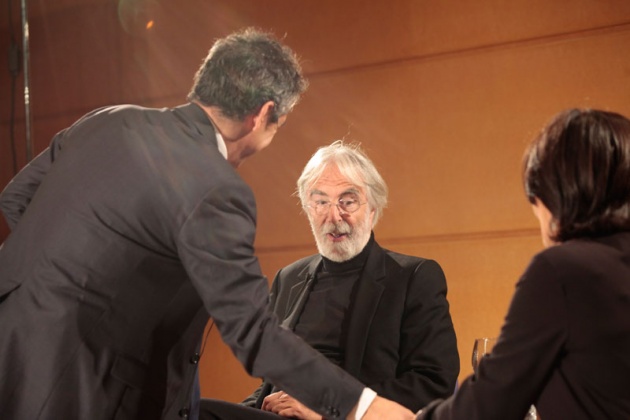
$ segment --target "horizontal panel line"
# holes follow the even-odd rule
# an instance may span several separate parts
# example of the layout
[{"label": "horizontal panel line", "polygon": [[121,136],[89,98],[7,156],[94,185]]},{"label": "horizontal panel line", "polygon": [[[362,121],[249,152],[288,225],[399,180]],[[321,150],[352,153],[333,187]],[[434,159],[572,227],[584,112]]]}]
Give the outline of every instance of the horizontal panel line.
[{"label": "horizontal panel line", "polygon": [[[483,45],[408,57],[392,60],[366,63],[354,66],[309,73],[306,74],[308,78],[314,79],[335,74],[341,74],[363,70],[380,68],[410,63],[414,63],[449,58],[476,53],[481,53],[515,47],[523,47],[578,39],[587,37],[598,36],[630,30],[630,22],[577,31],[509,41],[501,43]],[[185,97],[180,93],[138,100],[134,100],[135,104],[157,107],[170,106],[164,104],[180,104],[185,102]],[[97,107],[116,104],[100,104],[98,105],[64,110],[60,112],[33,116],[37,120],[44,120],[65,117],[75,114],[81,116]],[[16,123],[23,123],[25,118],[21,115],[15,119]],[[4,125],[9,123],[8,119],[0,118],[0,124]],[[22,102],[18,106],[23,107]]]},{"label": "horizontal panel line", "polygon": [[490,44],[480,45],[458,49],[442,51],[390,60],[365,63],[359,65],[313,72],[306,75],[310,79],[315,79],[319,77],[328,76],[332,74],[340,74],[362,70],[375,69],[385,67],[444,59],[477,53],[483,53],[512,48],[519,48],[545,44],[556,43],[562,41],[569,41],[582,38],[605,35],[612,33],[630,30],[630,22],[593,28],[577,31],[554,34]]},{"label": "horizontal panel line", "polygon": [[[379,237],[378,242],[384,246],[416,244],[441,243],[488,240],[518,238],[529,237],[537,237],[541,235],[539,229],[532,228],[530,229],[521,229],[494,231],[473,232],[446,234],[403,237],[390,238],[386,237]],[[308,244],[300,244],[276,246],[256,246],[256,254],[272,254],[292,252],[312,252],[315,245],[312,243]]]}]

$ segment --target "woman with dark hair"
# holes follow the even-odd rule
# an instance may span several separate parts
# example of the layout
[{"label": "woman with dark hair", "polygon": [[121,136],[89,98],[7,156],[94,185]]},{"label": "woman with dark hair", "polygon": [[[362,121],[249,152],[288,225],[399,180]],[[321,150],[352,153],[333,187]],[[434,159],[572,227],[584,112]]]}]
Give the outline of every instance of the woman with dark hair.
[{"label": "woman with dark hair", "polygon": [[465,380],[456,394],[445,401],[435,401],[421,411],[417,419],[478,419],[523,420],[531,404],[535,404],[541,419],[630,419],[630,120],[618,114],[595,110],[575,110],[558,114],[533,142],[526,154],[524,173],[525,190],[539,221],[545,250],[535,256],[519,281],[497,343],[489,357],[482,359],[476,374]]}]

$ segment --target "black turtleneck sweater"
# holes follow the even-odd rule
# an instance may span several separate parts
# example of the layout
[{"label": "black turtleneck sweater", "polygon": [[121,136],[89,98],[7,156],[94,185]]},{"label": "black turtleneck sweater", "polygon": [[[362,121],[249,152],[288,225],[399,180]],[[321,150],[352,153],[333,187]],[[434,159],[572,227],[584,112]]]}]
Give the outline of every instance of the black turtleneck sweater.
[{"label": "black turtleneck sweater", "polygon": [[345,355],[345,338],[347,334],[347,314],[354,296],[355,286],[364,266],[374,239],[372,234],[369,241],[361,252],[351,259],[340,263],[332,261],[324,257],[320,271],[316,274],[316,278],[302,312],[295,327],[295,333],[334,363],[342,366]]}]

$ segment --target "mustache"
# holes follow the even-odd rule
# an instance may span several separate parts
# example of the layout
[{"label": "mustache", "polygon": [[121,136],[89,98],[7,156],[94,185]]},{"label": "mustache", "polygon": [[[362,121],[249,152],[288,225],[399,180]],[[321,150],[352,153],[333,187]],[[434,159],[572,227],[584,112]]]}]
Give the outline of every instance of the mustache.
[{"label": "mustache", "polygon": [[344,221],[336,222],[329,222],[323,225],[321,229],[321,233],[325,235],[330,234],[343,234],[352,235],[353,229],[348,223]]}]

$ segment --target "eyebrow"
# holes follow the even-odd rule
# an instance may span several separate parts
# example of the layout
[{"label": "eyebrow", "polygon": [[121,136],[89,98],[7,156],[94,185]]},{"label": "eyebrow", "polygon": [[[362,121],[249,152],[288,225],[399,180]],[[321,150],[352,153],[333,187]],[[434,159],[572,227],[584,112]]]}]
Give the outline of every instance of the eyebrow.
[{"label": "eyebrow", "polygon": [[[362,193],[356,188],[348,188],[339,195],[340,198],[342,196],[351,193],[359,195]],[[320,195],[328,197],[328,194],[322,191],[317,189],[314,189],[310,191],[310,196],[316,195]]]}]

